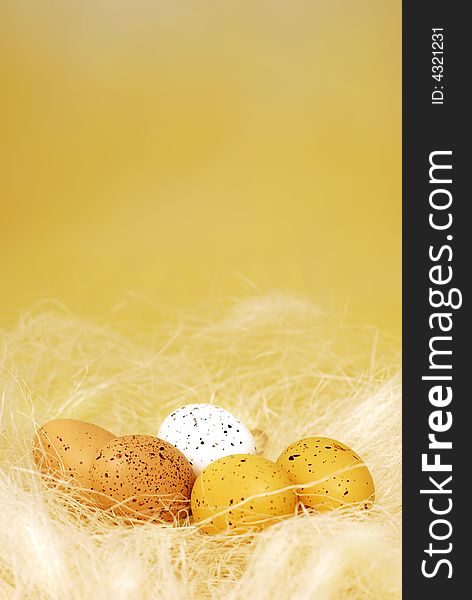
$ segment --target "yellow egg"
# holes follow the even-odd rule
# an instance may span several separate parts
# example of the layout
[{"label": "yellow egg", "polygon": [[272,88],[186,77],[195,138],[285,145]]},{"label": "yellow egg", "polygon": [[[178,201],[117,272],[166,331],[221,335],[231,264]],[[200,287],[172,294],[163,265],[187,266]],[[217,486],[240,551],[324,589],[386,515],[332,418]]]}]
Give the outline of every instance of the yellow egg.
[{"label": "yellow egg", "polygon": [[46,480],[52,484],[58,479],[69,482],[73,487],[90,488],[89,470],[99,448],[117,437],[112,433],[93,424],[71,419],[56,419],[46,423],[37,431],[34,442],[33,455],[36,464],[44,475],[50,476]]},{"label": "yellow egg", "polygon": [[110,510],[116,516],[130,516],[140,520],[154,518],[164,521],[173,521],[175,517],[184,519],[188,511],[191,490],[195,479],[192,467],[184,455],[169,442],[147,435],[130,435],[117,438],[101,448],[94,459],[90,471],[95,503],[101,508]]},{"label": "yellow egg", "polygon": [[293,482],[302,486],[296,491],[300,494],[300,499],[305,505],[322,511],[337,508],[351,504],[361,503],[362,508],[369,508],[374,499],[374,483],[369,470],[360,457],[347,446],[333,439],[321,437],[311,437],[300,440],[288,447],[277,459],[277,464],[288,472]]},{"label": "yellow egg", "polygon": [[196,522],[207,521],[200,528],[205,533],[215,533],[226,531],[236,533],[261,529],[280,518],[294,513],[298,498],[292,489],[283,489],[292,484],[288,474],[274,463],[260,456],[248,454],[234,454],[217,460],[206,467],[198,477],[193,488],[191,498],[192,513]]}]

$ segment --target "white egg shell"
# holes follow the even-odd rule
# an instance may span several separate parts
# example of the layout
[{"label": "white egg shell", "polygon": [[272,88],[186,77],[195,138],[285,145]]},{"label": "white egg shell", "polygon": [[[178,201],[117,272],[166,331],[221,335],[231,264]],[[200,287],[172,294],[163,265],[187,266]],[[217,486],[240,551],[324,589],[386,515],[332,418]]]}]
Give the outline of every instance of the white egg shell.
[{"label": "white egg shell", "polygon": [[190,404],[177,409],[165,418],[158,432],[157,437],[171,443],[183,453],[192,466],[197,477],[207,465],[222,457],[235,454],[256,454],[257,450],[253,436],[246,426],[226,410],[220,407],[208,404]]}]

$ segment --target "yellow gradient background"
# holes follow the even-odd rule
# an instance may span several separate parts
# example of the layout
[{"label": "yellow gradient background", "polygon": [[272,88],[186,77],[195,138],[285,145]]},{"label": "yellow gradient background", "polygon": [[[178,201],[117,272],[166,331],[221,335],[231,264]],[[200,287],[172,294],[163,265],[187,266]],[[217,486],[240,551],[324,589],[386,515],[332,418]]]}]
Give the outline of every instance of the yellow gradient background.
[{"label": "yellow gradient background", "polygon": [[[400,327],[401,113],[401,3],[397,1],[267,1],[56,1],[34,2],[3,0],[0,6],[1,137],[0,311],[2,323],[16,318],[17,311],[43,298],[57,299],[82,316],[98,317],[130,302],[187,310],[216,298],[230,298],[275,288],[307,294],[323,305],[397,333]],[[133,312],[131,325],[141,326],[147,319],[145,310]]]}]

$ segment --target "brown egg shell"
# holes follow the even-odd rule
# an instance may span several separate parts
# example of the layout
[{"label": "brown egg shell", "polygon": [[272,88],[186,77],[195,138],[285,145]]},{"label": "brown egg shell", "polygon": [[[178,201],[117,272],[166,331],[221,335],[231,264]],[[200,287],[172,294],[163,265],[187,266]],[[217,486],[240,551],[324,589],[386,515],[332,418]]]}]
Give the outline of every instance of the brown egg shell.
[{"label": "brown egg shell", "polygon": [[90,468],[99,448],[116,438],[114,434],[96,425],[78,420],[70,419],[56,419],[48,422],[38,429],[35,436],[33,451],[33,457],[36,464],[43,474],[47,476],[46,482],[52,485],[56,485],[58,480],[64,481],[74,488],[91,488],[90,473]]},{"label": "brown egg shell", "polygon": [[146,435],[128,435],[116,439],[99,450],[91,467],[90,474],[96,505],[118,516],[126,516],[138,519],[155,519],[169,522],[184,517],[189,508],[189,501],[195,477],[192,467],[183,454],[171,444],[161,439]]}]

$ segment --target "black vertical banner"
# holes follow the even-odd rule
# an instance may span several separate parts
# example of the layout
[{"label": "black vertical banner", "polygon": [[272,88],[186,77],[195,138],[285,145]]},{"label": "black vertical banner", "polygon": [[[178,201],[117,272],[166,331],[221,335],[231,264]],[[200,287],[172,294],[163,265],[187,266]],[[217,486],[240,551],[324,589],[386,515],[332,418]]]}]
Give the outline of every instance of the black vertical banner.
[{"label": "black vertical banner", "polygon": [[471,531],[472,483],[472,431],[469,424],[472,395],[468,376],[472,376],[468,283],[472,270],[471,191],[465,188],[471,179],[472,167],[468,144],[470,121],[466,89],[470,88],[471,32],[466,14],[467,2],[403,1],[403,356],[404,378],[403,413],[404,500],[403,557],[403,598],[465,598],[472,594],[466,582],[466,572],[472,569],[470,546],[467,541]]}]

